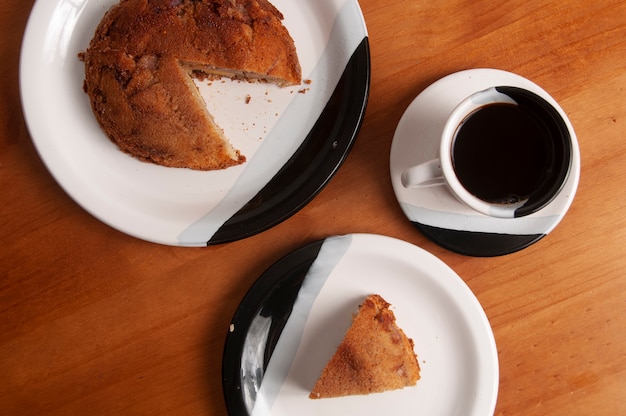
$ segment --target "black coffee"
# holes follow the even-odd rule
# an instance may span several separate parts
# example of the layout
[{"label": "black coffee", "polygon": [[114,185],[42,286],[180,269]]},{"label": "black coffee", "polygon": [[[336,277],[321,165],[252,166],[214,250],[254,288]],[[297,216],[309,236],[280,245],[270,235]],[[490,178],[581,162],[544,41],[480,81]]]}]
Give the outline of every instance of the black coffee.
[{"label": "black coffee", "polygon": [[542,123],[535,114],[518,105],[499,103],[480,108],[467,119],[458,130],[453,147],[453,163],[458,179],[467,190],[480,199],[493,203],[506,204],[528,199],[533,192],[538,189],[550,174],[554,154],[550,132]]}]

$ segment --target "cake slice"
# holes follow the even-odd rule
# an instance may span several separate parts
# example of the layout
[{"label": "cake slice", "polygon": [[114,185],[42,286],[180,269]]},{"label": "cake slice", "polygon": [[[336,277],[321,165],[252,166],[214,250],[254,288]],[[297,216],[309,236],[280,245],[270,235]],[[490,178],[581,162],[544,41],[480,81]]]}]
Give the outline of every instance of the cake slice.
[{"label": "cake slice", "polygon": [[416,385],[420,377],[420,369],[414,349],[414,344],[396,324],[395,316],[389,308],[389,304],[380,295],[373,294],[366,298],[353,318],[352,324],[333,356],[324,369],[308,398],[315,399],[367,394],[388,391]]}]

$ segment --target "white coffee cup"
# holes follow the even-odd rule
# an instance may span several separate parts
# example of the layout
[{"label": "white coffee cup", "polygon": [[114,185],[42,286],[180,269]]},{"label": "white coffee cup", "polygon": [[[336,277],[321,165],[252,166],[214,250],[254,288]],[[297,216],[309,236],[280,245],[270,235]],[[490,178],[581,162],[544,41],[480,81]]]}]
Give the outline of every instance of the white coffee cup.
[{"label": "white coffee cup", "polygon": [[572,161],[572,139],[566,124],[558,110],[542,97],[523,88],[507,86],[498,86],[474,93],[460,102],[449,115],[441,135],[438,158],[408,168],[400,175],[404,187],[448,186],[458,200],[477,211],[486,215],[499,218],[513,218],[528,215],[541,209],[551,202],[558,194],[568,177]]}]

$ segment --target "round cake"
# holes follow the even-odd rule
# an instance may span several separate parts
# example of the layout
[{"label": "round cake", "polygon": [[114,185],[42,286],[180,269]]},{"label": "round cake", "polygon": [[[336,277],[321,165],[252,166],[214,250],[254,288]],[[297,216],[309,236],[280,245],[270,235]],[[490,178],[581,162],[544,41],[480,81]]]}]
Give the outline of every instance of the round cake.
[{"label": "round cake", "polygon": [[229,142],[208,112],[192,77],[223,76],[250,81],[272,82],[284,87],[301,83],[301,70],[293,40],[282,23],[283,15],[267,0],[122,0],[108,11],[102,19],[88,48],[81,56],[85,64],[84,90],[89,96],[93,113],[104,132],[122,150],[142,160],[165,166],[203,170],[221,169],[243,163],[246,159]]}]

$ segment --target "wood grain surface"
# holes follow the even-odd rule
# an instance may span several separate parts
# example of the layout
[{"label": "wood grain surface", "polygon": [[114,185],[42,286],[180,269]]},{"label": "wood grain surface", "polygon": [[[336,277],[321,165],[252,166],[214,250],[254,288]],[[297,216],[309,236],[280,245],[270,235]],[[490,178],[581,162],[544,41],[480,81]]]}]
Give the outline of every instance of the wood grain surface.
[{"label": "wood grain surface", "polygon": [[[2,0],[0,10],[0,415],[226,415],[221,383],[221,354],[230,320],[245,292],[261,273],[283,255],[307,243],[335,234],[374,233],[400,238],[424,248],[448,263],[468,284],[482,304],[494,330],[500,362],[500,386],[495,415],[626,415],[626,195],[626,3],[620,0],[545,1],[523,0],[359,1],[368,27],[372,63],[371,92],[365,120],[352,153],[327,187],[300,212],[270,230],[238,242],[204,248],[180,248],[157,245],[127,236],[98,221],[74,202],[53,179],[36,152],[25,125],[20,102],[18,72],[21,41],[33,0]],[[407,222],[395,198],[389,179],[389,151],[395,127],[411,100],[436,79],[460,70],[481,67],[499,68],[523,75],[546,89],[565,109],[578,135],[582,160],[581,180],[574,203],[558,228],[536,244],[515,254],[492,258],[473,258],[452,253],[427,240]]]}]

